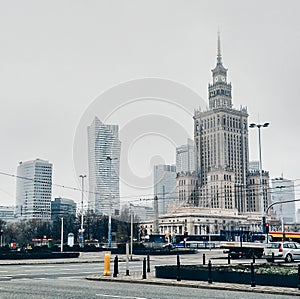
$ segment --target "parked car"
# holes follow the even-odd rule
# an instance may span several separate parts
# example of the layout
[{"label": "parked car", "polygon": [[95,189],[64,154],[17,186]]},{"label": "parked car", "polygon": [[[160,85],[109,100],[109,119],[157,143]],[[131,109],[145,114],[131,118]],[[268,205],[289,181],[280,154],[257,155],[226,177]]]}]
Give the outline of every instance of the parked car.
[{"label": "parked car", "polygon": [[272,260],[272,253],[274,253],[274,259],[281,259],[286,261],[287,262],[291,262],[294,260],[300,260],[300,244],[295,242],[270,242],[272,243],[268,243],[264,250],[263,258],[264,258],[269,262],[273,261]]}]

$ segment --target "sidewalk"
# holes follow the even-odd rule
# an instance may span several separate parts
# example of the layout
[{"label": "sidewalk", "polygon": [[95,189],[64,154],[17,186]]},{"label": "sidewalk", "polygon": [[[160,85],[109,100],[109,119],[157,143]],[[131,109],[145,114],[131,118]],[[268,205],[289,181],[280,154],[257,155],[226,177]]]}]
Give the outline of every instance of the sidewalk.
[{"label": "sidewalk", "polygon": [[90,263],[103,262],[104,260],[104,256],[105,252],[82,252],[78,258],[68,258],[46,259],[27,259],[5,260],[0,260],[0,266],[3,265],[17,265],[36,264],[52,264],[73,263]]}]

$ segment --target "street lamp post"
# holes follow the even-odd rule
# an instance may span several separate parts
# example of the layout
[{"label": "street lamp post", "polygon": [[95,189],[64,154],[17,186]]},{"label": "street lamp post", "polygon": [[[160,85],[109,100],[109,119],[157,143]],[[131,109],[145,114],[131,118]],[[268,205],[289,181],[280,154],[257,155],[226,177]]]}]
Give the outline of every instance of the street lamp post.
[{"label": "street lamp post", "polygon": [[253,128],[257,127],[258,129],[259,147],[259,165],[260,171],[259,169],[260,179],[260,194],[261,204],[262,222],[262,232],[265,233],[265,218],[266,220],[265,214],[264,201],[263,188],[262,169],[262,163],[261,144],[261,128],[265,128],[269,126],[269,123],[267,122],[263,124],[258,124],[252,123],[248,126],[251,128]]},{"label": "street lamp post", "polygon": [[4,246],[3,245],[3,234],[4,230],[2,228],[0,231],[0,247]]},{"label": "street lamp post", "polygon": [[81,238],[80,239],[81,247],[83,247],[83,235],[84,229],[83,224],[84,224],[83,207],[84,191],[84,177],[85,179],[86,175],[79,175],[80,179],[81,177],[82,182],[81,195],[82,195],[81,200],[81,223],[80,234]]},{"label": "street lamp post", "polygon": [[64,237],[63,234],[64,236],[63,232],[64,234],[63,227],[64,227],[63,220],[63,216],[61,219],[61,252],[63,252],[63,242]]},{"label": "street lamp post", "polygon": [[111,224],[112,204],[111,187],[111,161],[113,160],[117,160],[117,158],[112,158],[109,156],[107,156],[106,160],[109,161],[109,191],[109,211],[108,228],[108,247],[110,248],[112,245],[112,237]]},{"label": "street lamp post", "polygon": [[133,206],[130,202],[130,219],[131,223],[130,228],[130,249],[131,259],[132,261],[133,249],[133,227],[134,215]]}]

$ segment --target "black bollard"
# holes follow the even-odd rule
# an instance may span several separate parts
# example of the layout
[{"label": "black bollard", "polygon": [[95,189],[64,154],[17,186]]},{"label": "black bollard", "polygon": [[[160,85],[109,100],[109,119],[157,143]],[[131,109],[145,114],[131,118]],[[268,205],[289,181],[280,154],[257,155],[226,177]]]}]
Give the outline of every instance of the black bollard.
[{"label": "black bollard", "polygon": [[180,266],[180,257],[178,253],[177,256],[177,281],[181,281],[181,272],[180,269],[181,271]]},{"label": "black bollard", "polygon": [[146,279],[146,258],[144,258],[143,263],[143,272],[142,279]]},{"label": "black bollard", "polygon": [[231,262],[231,257],[229,252],[228,257],[228,264],[232,263]]},{"label": "black bollard", "polygon": [[254,253],[252,257],[253,259],[253,264],[255,264],[255,257]]},{"label": "black bollard", "polygon": [[208,283],[211,284],[212,282],[212,265],[211,260],[209,260],[208,265]]},{"label": "black bollard", "polygon": [[300,290],[300,264],[298,264],[298,290]]},{"label": "black bollard", "polygon": [[272,252],[272,263],[274,263],[275,257],[274,256],[274,252]]},{"label": "black bollard", "polygon": [[255,283],[255,279],[254,266],[252,262],[251,264],[251,287],[255,287],[256,286]]},{"label": "black bollard", "polygon": [[113,277],[117,277],[118,273],[119,275],[118,270],[118,256],[116,256],[114,260],[114,268]]},{"label": "black bollard", "polygon": [[205,253],[203,253],[203,265],[205,265]]},{"label": "black bollard", "polygon": [[151,272],[150,271],[150,257],[148,253],[147,258],[147,273]]}]

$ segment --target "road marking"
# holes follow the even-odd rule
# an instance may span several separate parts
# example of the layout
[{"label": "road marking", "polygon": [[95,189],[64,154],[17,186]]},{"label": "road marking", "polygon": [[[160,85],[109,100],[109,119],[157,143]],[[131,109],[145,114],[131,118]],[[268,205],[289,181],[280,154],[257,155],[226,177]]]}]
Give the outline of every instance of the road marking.
[{"label": "road marking", "polygon": [[148,298],[142,297],[138,297],[124,296],[120,296],[108,294],[96,294],[96,296],[106,297],[113,298],[119,298],[134,299],[146,299]]},{"label": "road marking", "polygon": [[2,276],[1,278],[0,276],[0,281],[11,279],[12,279],[12,276]]}]

